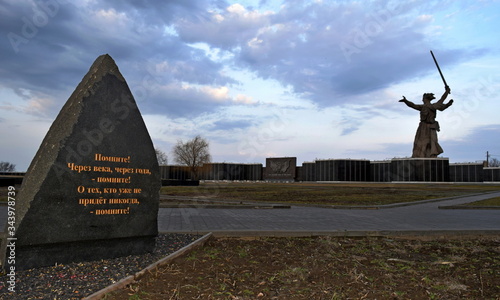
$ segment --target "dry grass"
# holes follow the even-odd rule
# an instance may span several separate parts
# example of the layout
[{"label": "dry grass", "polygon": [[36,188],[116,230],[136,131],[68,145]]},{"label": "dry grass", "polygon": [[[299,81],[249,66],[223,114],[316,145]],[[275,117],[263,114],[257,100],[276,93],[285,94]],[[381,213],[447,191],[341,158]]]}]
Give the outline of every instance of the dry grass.
[{"label": "dry grass", "polygon": [[472,206],[500,206],[500,197],[494,197],[496,198],[487,199],[485,200],[468,203],[467,205]]},{"label": "dry grass", "polygon": [[318,237],[314,238],[264,238],[252,240],[232,239],[219,239],[210,241],[206,246],[146,276],[130,287],[107,296],[106,299],[386,299],[500,299],[500,241],[498,237],[467,239],[429,240],[374,238],[348,238]]},{"label": "dry grass", "polygon": [[290,183],[286,184],[276,183],[203,183],[197,187],[163,187],[161,191],[162,195],[196,197],[203,199],[222,199],[235,201],[283,203],[296,204],[335,205],[379,205],[432,199],[495,191],[500,191],[500,186],[494,185],[481,185],[431,184],[433,183],[411,184],[376,183],[333,183],[329,184],[309,183]]}]

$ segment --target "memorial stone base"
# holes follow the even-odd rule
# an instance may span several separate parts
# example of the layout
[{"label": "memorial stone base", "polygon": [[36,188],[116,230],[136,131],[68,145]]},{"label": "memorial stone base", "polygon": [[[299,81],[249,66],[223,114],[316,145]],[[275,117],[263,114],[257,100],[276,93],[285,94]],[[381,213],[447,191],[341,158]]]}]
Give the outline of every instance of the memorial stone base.
[{"label": "memorial stone base", "polygon": [[153,250],[155,245],[155,236],[137,237],[82,241],[78,241],[66,243],[26,246],[20,247],[16,249],[16,270],[24,270],[42,266],[53,266],[59,264],[67,264],[72,262],[108,259],[123,256],[144,254]]}]

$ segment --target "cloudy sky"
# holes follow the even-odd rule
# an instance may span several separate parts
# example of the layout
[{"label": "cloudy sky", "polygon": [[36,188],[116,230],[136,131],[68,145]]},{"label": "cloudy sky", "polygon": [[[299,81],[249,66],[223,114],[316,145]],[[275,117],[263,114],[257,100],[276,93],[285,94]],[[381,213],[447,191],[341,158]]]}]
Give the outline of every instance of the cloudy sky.
[{"label": "cloudy sky", "polygon": [[420,104],[423,92],[433,92],[439,97],[445,89],[429,51],[433,50],[452,92],[453,106],[437,114],[441,127],[440,142],[451,162],[471,162],[485,159],[487,150],[500,159],[500,50],[500,4],[499,0],[433,1],[424,0],[402,1],[299,1],[256,0],[234,1],[175,0],[167,1],[141,0],[76,0],[0,0],[0,160],[16,164],[18,172],[26,170],[55,117],[97,57],[105,52],[111,55],[129,84],[156,147],[167,153],[172,163],[171,149],[178,139],[186,140],[200,134],[209,141],[213,162],[265,163],[265,157],[295,156],[299,164],[317,159],[344,158],[379,160],[411,156],[414,135],[419,121],[419,113],[397,101],[403,96]]}]

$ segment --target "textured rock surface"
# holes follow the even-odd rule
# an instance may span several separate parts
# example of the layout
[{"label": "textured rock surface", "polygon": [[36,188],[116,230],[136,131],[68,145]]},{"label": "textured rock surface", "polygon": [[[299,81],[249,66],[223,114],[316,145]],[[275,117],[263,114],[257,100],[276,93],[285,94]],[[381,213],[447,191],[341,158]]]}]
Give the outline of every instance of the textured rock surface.
[{"label": "textured rock surface", "polygon": [[21,269],[67,262],[141,253],[152,249],[157,231],[157,218],[160,183],[159,170],[153,144],[129,87],[110,55],[102,55],[97,59],[64,106],[49,130],[29,168],[16,204],[16,266]]}]

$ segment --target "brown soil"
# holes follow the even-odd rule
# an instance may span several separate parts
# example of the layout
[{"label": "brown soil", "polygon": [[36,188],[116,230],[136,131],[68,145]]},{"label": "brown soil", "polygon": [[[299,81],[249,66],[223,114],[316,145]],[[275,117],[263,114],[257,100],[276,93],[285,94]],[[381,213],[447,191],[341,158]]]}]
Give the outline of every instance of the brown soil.
[{"label": "brown soil", "polygon": [[213,239],[203,247],[144,277],[127,288],[107,295],[105,299],[500,299],[500,237],[466,239],[428,240],[416,239],[316,237],[306,238]]}]

